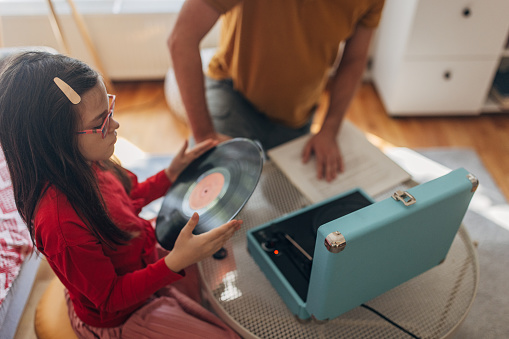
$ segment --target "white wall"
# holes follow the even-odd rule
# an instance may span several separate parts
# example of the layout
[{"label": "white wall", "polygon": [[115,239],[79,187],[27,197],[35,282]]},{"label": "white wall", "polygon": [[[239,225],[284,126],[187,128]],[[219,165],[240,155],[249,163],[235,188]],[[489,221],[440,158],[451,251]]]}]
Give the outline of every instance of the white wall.
[{"label": "white wall", "polygon": [[[102,2],[99,8],[93,9],[90,4],[79,9],[82,14],[96,49],[105,71],[112,80],[140,80],[163,79],[171,65],[170,57],[166,44],[167,38],[175,22],[181,2],[166,1],[161,9],[157,10],[158,1],[144,0],[145,8],[124,7],[119,11],[111,8],[114,1]],[[0,2],[0,40],[4,47],[43,45],[55,48],[65,54],[59,45],[52,30],[48,13],[48,8],[41,2],[38,6],[2,7]],[[93,58],[86,46],[78,28],[64,2],[54,8],[56,9],[62,24],[64,37],[68,43],[70,51],[70,56],[80,59],[94,66]],[[216,25],[202,43],[202,48],[213,47],[217,44],[220,25]],[[363,79],[368,81],[371,77],[368,69]],[[370,56],[374,53],[370,49]]]},{"label": "white wall", "polygon": [[[84,13],[83,17],[104,68],[112,80],[163,79],[171,63],[166,44],[166,40],[174,24],[177,14],[176,10],[157,13],[134,13],[102,14]],[[57,41],[51,27],[49,16],[44,13],[21,15],[7,15],[1,17],[1,26],[3,47],[42,45],[52,47],[64,53]],[[71,15],[68,13],[59,15],[65,39],[68,43],[71,56],[82,60],[94,66],[93,58],[86,46],[78,28]],[[208,35],[201,46],[210,47],[217,43],[218,26]]]}]

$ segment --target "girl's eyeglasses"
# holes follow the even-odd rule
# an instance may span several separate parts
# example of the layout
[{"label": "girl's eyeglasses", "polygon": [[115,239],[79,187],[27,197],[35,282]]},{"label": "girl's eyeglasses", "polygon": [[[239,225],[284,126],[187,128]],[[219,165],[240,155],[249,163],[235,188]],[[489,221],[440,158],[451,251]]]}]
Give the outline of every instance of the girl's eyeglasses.
[{"label": "girl's eyeglasses", "polygon": [[116,97],[115,95],[108,94],[108,98],[110,103],[108,113],[105,119],[100,128],[96,129],[91,129],[79,131],[78,130],[77,134],[92,134],[101,133],[103,140],[106,136],[108,131],[111,118],[113,115]]}]

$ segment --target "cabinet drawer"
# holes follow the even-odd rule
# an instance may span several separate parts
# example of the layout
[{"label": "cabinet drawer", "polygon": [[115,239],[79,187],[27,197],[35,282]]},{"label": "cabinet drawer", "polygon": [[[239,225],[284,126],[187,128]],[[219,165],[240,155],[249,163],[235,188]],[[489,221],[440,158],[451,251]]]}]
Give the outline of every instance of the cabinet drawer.
[{"label": "cabinet drawer", "polygon": [[420,0],[415,8],[414,21],[408,42],[407,56],[416,56],[491,55],[499,54],[505,41],[509,27],[509,0]]},{"label": "cabinet drawer", "polygon": [[492,79],[497,59],[481,61],[407,61],[402,64],[393,87],[390,92],[386,93],[385,103],[388,113],[392,115],[458,114],[476,114],[480,112],[486,98],[487,90]]}]

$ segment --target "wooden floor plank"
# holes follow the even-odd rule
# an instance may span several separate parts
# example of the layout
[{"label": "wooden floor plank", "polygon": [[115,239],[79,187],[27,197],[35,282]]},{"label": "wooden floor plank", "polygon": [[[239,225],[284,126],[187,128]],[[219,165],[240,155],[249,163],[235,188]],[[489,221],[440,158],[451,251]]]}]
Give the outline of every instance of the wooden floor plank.
[{"label": "wooden floor plank", "polygon": [[364,131],[375,135],[396,146],[414,148],[465,147],[475,150],[507,199],[509,200],[509,113],[482,114],[478,116],[452,116],[430,117],[391,117],[386,113],[373,85],[365,82],[361,87],[347,114],[347,118]]}]

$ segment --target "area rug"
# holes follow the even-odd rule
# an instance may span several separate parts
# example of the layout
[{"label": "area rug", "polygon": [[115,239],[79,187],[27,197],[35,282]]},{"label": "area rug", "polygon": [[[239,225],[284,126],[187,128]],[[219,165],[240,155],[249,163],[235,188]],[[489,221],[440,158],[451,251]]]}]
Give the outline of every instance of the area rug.
[{"label": "area rug", "polygon": [[[395,160],[403,162],[402,166],[419,182],[424,182],[446,173],[452,169],[463,167],[476,176],[480,183],[464,220],[464,224],[472,239],[477,245],[480,268],[480,281],[477,295],[472,307],[464,322],[458,329],[454,338],[509,338],[509,205],[476,153],[470,149],[456,148],[420,149],[415,151],[395,148],[390,154]],[[135,173],[142,179],[169,165],[171,157],[166,155],[150,155],[131,163],[127,167]],[[159,199],[143,210],[142,215],[146,218],[152,218],[156,216],[163,200]],[[422,167],[423,163],[415,160],[417,156],[422,158],[427,166]],[[405,159],[411,165],[405,164]]]},{"label": "area rug", "polygon": [[505,198],[482,163],[476,152],[470,149],[445,149],[422,149],[417,151],[426,157],[451,169],[463,167],[476,176],[480,183],[465,217],[464,224],[474,242],[478,244],[478,255],[480,270],[480,278],[478,292],[468,316],[457,332],[456,338],[509,338],[509,206]]}]

